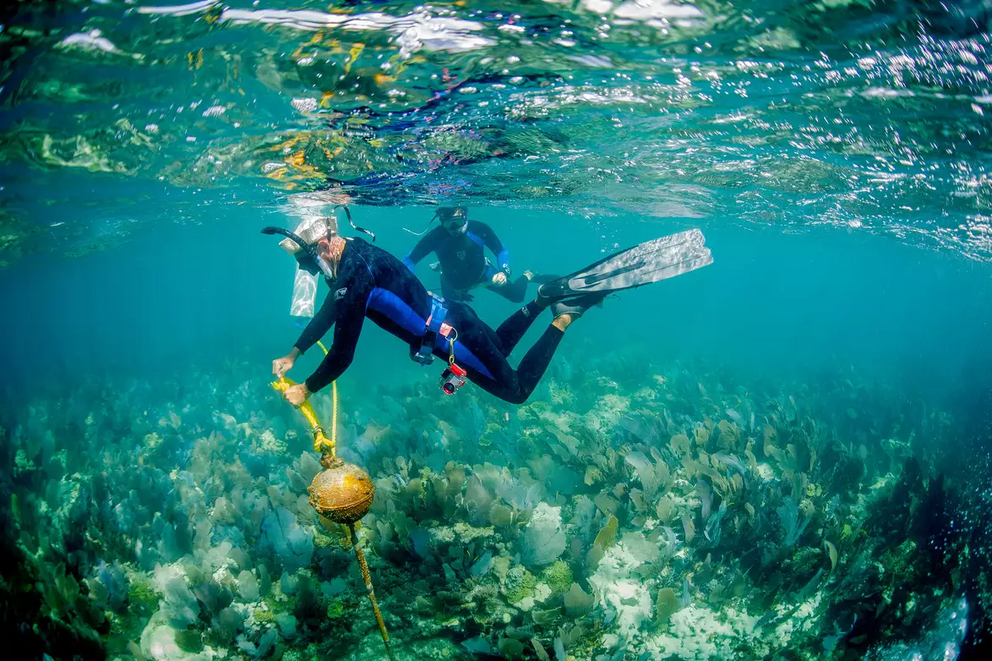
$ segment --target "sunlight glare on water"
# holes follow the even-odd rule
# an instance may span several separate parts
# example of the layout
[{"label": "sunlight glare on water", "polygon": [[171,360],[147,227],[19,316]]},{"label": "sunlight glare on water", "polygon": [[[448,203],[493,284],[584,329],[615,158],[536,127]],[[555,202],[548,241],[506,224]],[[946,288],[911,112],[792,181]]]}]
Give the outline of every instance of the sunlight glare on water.
[{"label": "sunlight glare on water", "polygon": [[487,9],[479,3],[233,3],[66,3],[59,12],[21,2],[0,31],[4,60],[2,143],[6,185],[2,193],[7,261],[41,248],[31,234],[50,231],[71,245],[82,226],[102,223],[99,211],[84,211],[72,225],[41,230],[28,217],[40,204],[36,190],[58,191],[43,203],[56,212],[94,205],[81,173],[101,172],[155,197],[163,187],[171,201],[150,213],[137,193],[123,198],[98,188],[100,203],[131,210],[138,226],[163,220],[196,221],[198,203],[268,201],[275,192],[338,188],[358,203],[394,205],[462,200],[607,216],[630,212],[649,217],[686,217],[711,222],[799,227],[822,224],[882,234],[986,261],[991,253],[986,111],[990,102],[987,15],[979,2],[943,9],[935,5],[847,0],[801,3],[584,0],[580,2],[511,3]]}]

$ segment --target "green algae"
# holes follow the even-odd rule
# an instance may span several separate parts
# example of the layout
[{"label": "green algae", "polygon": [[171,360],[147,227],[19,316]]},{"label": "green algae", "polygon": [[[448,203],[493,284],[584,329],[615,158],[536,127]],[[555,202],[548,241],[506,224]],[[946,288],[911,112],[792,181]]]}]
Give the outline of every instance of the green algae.
[{"label": "green algae", "polygon": [[541,580],[549,586],[554,594],[562,594],[568,591],[573,581],[573,574],[571,569],[567,563],[559,559],[546,568],[541,574]]},{"label": "green algae", "polygon": [[177,646],[186,653],[196,654],[203,650],[204,645],[200,631],[189,629],[175,632],[175,641]]},{"label": "green algae", "polygon": [[533,596],[537,583],[536,577],[524,568],[518,566],[509,571],[504,589],[507,602],[511,604],[516,604],[528,597]]},{"label": "green algae", "polygon": [[335,619],[344,617],[348,612],[348,607],[341,599],[337,599],[331,601],[327,607],[326,614],[329,619]]},{"label": "green algae", "polygon": [[131,582],[129,592],[129,600],[133,603],[151,610],[157,608],[159,601],[159,596],[149,580],[141,574],[134,574],[131,578]]}]

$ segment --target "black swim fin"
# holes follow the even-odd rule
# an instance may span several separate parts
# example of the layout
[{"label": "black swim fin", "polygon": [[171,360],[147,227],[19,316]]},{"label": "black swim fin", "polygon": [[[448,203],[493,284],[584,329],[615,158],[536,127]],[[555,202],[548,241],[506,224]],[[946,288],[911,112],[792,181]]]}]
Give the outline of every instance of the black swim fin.
[{"label": "black swim fin", "polygon": [[713,259],[709,249],[704,246],[705,239],[699,228],[686,231],[646,242],[607,257],[572,274],[541,285],[538,291],[540,297],[549,300],[560,300],[595,292],[607,293],[634,288],[683,274],[712,263]]}]

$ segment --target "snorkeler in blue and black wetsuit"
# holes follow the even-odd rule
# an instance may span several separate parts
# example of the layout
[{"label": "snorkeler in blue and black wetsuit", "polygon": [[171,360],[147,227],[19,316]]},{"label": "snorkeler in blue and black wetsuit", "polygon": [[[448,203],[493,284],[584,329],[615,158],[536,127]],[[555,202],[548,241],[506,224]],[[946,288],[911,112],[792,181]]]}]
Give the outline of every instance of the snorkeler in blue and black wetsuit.
[{"label": "snorkeler in blue and black wetsuit", "polygon": [[[528,283],[532,277],[529,272],[510,282],[509,253],[492,228],[484,223],[469,219],[465,207],[441,207],[435,213],[441,224],[427,233],[404,258],[403,263],[413,272],[416,264],[432,252],[436,253],[440,264],[442,294],[447,300],[472,301],[470,289],[484,287],[513,302],[524,302]],[[485,256],[484,248],[489,248],[496,257],[496,264],[491,263]]]},{"label": "snorkeler in blue and black wetsuit", "polygon": [[[366,317],[407,344],[412,358],[426,366],[437,356],[449,362],[440,383],[445,394],[453,394],[466,378],[497,397],[514,404],[526,401],[545,372],[569,324],[611,292],[635,287],[692,270],[713,261],[698,229],[649,242],[600,261],[572,275],[540,286],[537,298],[513,314],[496,331],[481,321],[467,304],[433,296],[400,261],[387,252],[364,241],[339,237],[334,219],[329,219],[312,242],[280,228],[266,227],[263,233],[287,235],[300,267],[313,274],[323,273],[330,290],[323,304],[287,356],[273,361],[273,373],[280,378],[294,365],[296,359],[334,326],[333,344],[319,367],[305,382],[288,388],[283,395],[294,405],[300,406],[308,397],[337,379],[351,363]],[[554,319],[514,371],[506,358],[546,307],[551,307]]]}]

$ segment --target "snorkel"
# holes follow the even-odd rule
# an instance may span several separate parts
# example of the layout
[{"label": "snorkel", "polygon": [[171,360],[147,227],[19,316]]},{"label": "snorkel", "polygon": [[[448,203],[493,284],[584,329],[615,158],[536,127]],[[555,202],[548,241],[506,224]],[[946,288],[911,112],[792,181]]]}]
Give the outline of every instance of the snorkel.
[{"label": "snorkel", "polygon": [[[422,236],[428,232],[433,224],[434,220],[440,220],[443,228],[448,232],[453,235],[463,234],[467,229],[468,220],[466,211],[464,207],[439,207],[432,216],[424,230],[419,233],[403,226],[403,230],[415,236]],[[452,218],[457,218],[459,217],[465,220],[460,227],[451,229],[444,224]]]},{"label": "snorkel", "polygon": [[374,244],[376,237],[374,233],[366,229],[356,225],[353,221],[349,206],[341,204],[336,206],[332,209],[332,213],[339,208],[344,209],[350,226],[357,231],[364,233],[370,236]]},{"label": "snorkel", "polygon": [[[376,238],[374,233],[355,224],[349,209],[347,205],[337,205],[331,210],[332,216],[324,219],[315,219],[308,224],[306,220],[298,226],[296,232],[274,226],[267,226],[260,231],[265,235],[282,235],[297,245],[295,250],[285,239],[281,244],[284,248],[293,253],[301,269],[314,277],[321,273],[329,278],[333,278],[333,273],[329,265],[320,255],[319,240],[328,234],[337,234],[337,221],[333,214],[339,208],[344,209],[349,225],[354,229],[370,236],[374,243]],[[309,240],[302,237],[298,232],[302,232],[308,235]]]},{"label": "snorkel", "polygon": [[322,273],[329,278],[334,278],[329,267],[320,255],[317,243],[308,243],[298,235],[291,231],[275,226],[267,226],[260,231],[265,235],[283,235],[297,244],[299,248],[294,255],[301,270],[305,271],[314,277]]},{"label": "snorkel", "polygon": [[429,221],[428,224],[422,232],[415,232],[415,231],[405,227],[401,228],[405,231],[415,236],[422,236],[429,231],[434,220],[438,219],[438,212],[436,211]]},{"label": "snorkel", "polygon": [[318,275],[323,274],[330,282],[336,275],[336,258],[331,258],[330,262],[320,254],[326,249],[326,240],[338,235],[337,209],[343,208],[350,226],[357,231],[367,234],[374,243],[376,236],[372,232],[355,224],[347,204],[337,204],[332,207],[329,215],[322,214],[317,208],[330,206],[330,202],[321,205],[322,200],[310,197],[292,206],[289,214],[301,218],[301,222],[292,230],[269,225],[262,230],[263,234],[284,236],[279,244],[284,250],[293,255],[297,262],[290,313],[294,317],[312,318],[315,313],[315,304],[318,286]]}]

